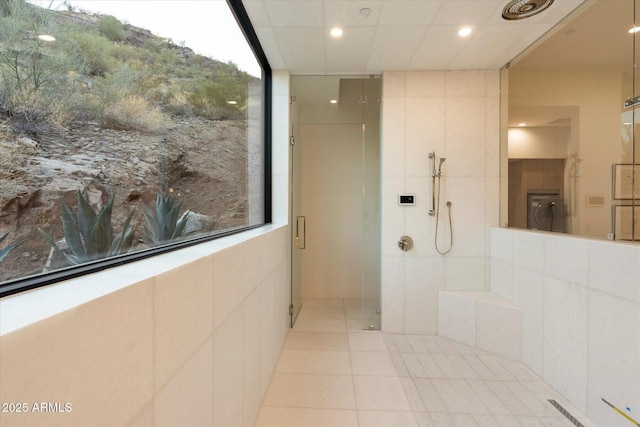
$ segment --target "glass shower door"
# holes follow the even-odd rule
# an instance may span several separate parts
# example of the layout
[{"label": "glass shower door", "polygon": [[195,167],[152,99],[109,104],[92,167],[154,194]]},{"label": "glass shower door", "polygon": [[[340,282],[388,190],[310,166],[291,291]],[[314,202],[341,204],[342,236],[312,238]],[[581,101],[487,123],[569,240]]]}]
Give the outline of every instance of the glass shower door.
[{"label": "glass shower door", "polygon": [[290,159],[291,180],[290,184],[291,222],[291,299],[290,311],[291,321],[290,327],[294,327],[293,326],[302,306],[302,280],[301,251],[305,250],[306,246],[306,218],[302,212],[302,188],[298,183],[300,182],[302,166],[301,163],[301,145],[296,146],[296,141],[301,142],[297,126],[293,123],[291,132]]},{"label": "glass shower door", "polygon": [[374,330],[381,329],[381,201],[381,190],[380,186],[381,178],[380,137],[379,131],[381,126],[372,125],[379,123],[380,111],[381,83],[380,79],[363,79],[361,97],[363,101],[362,105],[363,127],[364,134],[362,151],[363,155],[363,259],[362,308],[363,329]]},{"label": "glass shower door", "polygon": [[292,76],[291,179],[291,302],[292,325],[305,299],[342,299],[349,312],[350,327],[355,326],[364,329],[380,329],[380,123],[380,79],[372,77]]}]

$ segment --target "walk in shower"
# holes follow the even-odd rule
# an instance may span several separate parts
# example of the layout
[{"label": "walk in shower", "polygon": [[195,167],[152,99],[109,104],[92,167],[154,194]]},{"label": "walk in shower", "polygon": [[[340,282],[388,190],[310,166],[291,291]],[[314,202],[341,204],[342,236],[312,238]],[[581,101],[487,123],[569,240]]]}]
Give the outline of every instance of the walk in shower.
[{"label": "walk in shower", "polygon": [[378,76],[357,77],[353,76],[292,76],[291,81],[291,213],[292,237],[292,325],[307,299],[332,299],[349,300],[350,309],[361,308],[361,329],[380,329],[380,249],[381,245],[380,206],[380,102],[381,80]]}]

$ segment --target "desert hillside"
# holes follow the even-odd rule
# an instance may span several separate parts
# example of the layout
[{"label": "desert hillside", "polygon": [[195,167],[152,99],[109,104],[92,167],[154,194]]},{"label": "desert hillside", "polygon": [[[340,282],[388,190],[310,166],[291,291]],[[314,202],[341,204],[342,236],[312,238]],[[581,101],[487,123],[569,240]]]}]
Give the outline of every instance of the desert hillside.
[{"label": "desert hillside", "polygon": [[[9,0],[0,10],[0,197],[0,236],[8,234],[0,249],[17,242],[23,242],[0,262],[0,282],[42,272],[47,264],[49,269],[65,266],[60,260],[51,262],[52,249],[38,228],[56,240],[65,238],[61,221],[63,198],[75,211],[78,190],[86,192],[96,211],[114,194],[113,227],[117,232],[133,211],[134,247],[144,249],[141,237],[144,226],[143,205],[152,206],[158,193],[171,195],[198,223],[199,231],[219,230],[244,225],[247,221],[247,186],[248,90],[254,79],[231,63],[227,64],[196,54],[189,48],[155,36],[150,31],[119,22],[116,18],[71,10],[55,11],[40,9],[18,0]],[[54,42],[39,40],[36,34],[56,34]]]}]

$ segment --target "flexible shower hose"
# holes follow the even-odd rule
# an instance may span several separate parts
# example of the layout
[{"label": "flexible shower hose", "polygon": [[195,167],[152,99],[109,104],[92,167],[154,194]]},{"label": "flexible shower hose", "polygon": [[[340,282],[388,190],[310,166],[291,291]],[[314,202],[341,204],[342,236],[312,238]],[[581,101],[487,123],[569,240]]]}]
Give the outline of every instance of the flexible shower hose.
[{"label": "flexible shower hose", "polygon": [[452,228],[451,207],[452,203],[448,200],[446,204],[448,210],[449,228],[449,245],[448,249],[441,251],[438,245],[438,235],[440,207],[440,179],[438,176],[438,189],[437,193],[436,216],[435,235],[434,240],[436,252],[441,255],[446,255],[451,251],[452,245]]}]

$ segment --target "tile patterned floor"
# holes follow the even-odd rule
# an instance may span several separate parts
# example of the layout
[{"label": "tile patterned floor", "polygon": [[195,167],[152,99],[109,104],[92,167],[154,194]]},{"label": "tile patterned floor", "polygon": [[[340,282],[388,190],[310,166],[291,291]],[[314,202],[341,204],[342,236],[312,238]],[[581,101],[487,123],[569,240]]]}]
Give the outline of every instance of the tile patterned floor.
[{"label": "tile patterned floor", "polygon": [[262,405],[255,427],[460,427],[576,426],[549,403],[547,399],[555,399],[586,427],[595,426],[522,364],[503,358],[436,336],[384,334],[378,331],[362,331],[361,311],[355,300],[314,300],[305,303],[294,328],[289,333]]}]

